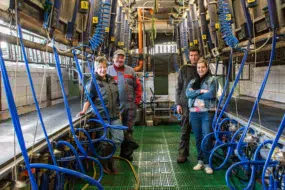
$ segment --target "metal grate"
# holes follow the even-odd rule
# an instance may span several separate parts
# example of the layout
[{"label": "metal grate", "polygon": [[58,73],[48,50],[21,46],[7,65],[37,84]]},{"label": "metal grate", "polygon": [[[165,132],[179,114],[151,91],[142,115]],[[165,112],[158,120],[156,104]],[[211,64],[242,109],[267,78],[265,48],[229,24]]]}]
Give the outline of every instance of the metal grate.
[{"label": "metal grate", "polygon": [[[194,137],[191,135],[190,142],[190,156],[187,158],[191,161],[181,164],[176,163],[178,145],[180,137],[180,127],[176,126],[167,126],[145,127],[136,127],[134,134],[136,141],[140,143],[140,147],[134,154],[134,158],[133,165],[140,179],[140,189],[143,190],[219,190],[228,189],[225,182],[225,170],[217,171],[212,175],[206,175],[204,171],[193,171],[193,167],[197,161],[197,155],[195,147]],[[129,190],[134,189],[135,180],[128,165],[124,162],[120,161],[116,161],[116,164],[119,174],[115,175],[105,175],[102,184],[106,190],[123,190],[127,189]],[[89,187],[88,189],[97,189],[95,188]]]}]

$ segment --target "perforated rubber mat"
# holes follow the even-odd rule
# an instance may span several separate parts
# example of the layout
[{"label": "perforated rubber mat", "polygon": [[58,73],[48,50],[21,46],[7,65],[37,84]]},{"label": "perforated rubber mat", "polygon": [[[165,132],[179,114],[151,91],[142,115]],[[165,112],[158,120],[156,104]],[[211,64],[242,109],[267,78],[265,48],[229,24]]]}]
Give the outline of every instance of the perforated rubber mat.
[{"label": "perforated rubber mat", "polygon": [[[180,164],[176,163],[177,152],[180,136],[180,129],[178,125],[165,126],[145,127],[141,126],[135,128],[134,136],[136,140],[140,145],[139,149],[135,151],[134,156],[133,166],[139,177],[141,190],[191,190],[217,190],[230,189],[226,186],[225,177],[226,169],[219,171],[215,171],[213,175],[207,175],[204,170],[198,171],[193,171],[193,167],[196,163],[196,157],[197,153],[195,149],[194,138],[195,137],[191,136],[191,150],[189,159],[186,163]],[[120,160],[116,160],[116,165],[119,173],[115,175],[105,174],[101,184],[108,190],[134,189],[136,182],[130,168],[126,162]],[[76,183],[75,189],[81,189],[84,183]],[[94,187],[89,187],[86,189],[97,189]],[[91,172],[89,176],[93,176]]]}]

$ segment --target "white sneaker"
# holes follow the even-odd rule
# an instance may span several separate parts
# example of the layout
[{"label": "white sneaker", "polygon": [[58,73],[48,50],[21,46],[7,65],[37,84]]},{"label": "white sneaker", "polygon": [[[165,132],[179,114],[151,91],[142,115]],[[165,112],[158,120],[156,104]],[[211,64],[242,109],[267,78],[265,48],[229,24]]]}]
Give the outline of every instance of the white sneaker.
[{"label": "white sneaker", "polygon": [[205,169],[204,169],[207,174],[213,174],[213,169],[210,167],[205,167]]},{"label": "white sneaker", "polygon": [[197,165],[193,167],[193,170],[197,170],[195,171],[200,170],[202,169],[204,165],[200,163],[197,164]]}]

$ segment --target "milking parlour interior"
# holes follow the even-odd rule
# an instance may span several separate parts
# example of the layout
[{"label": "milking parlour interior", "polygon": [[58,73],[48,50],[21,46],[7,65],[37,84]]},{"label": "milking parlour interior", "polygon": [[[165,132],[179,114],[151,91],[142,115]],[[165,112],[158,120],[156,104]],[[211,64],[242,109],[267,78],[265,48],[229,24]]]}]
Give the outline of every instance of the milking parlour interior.
[{"label": "milking parlour interior", "polygon": [[124,190],[269,190],[285,190],[285,0],[0,0],[0,186],[0,190],[85,190],[89,189]]}]

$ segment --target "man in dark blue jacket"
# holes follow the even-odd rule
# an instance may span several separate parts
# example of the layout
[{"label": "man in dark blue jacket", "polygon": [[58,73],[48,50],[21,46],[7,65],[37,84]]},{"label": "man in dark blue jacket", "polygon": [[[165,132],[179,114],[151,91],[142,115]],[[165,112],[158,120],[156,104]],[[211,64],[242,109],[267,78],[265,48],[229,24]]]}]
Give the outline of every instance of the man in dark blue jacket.
[{"label": "man in dark blue jacket", "polygon": [[182,163],[186,161],[187,160],[187,156],[189,156],[189,149],[190,133],[189,112],[188,104],[188,100],[185,94],[185,91],[190,80],[191,80],[197,76],[199,76],[197,74],[196,65],[200,57],[200,53],[199,49],[190,49],[189,54],[190,62],[185,65],[183,65],[179,71],[177,88],[176,91],[176,97],[177,113],[182,115],[182,119],[180,124],[181,126],[181,140],[179,146],[178,152],[177,163]]}]

